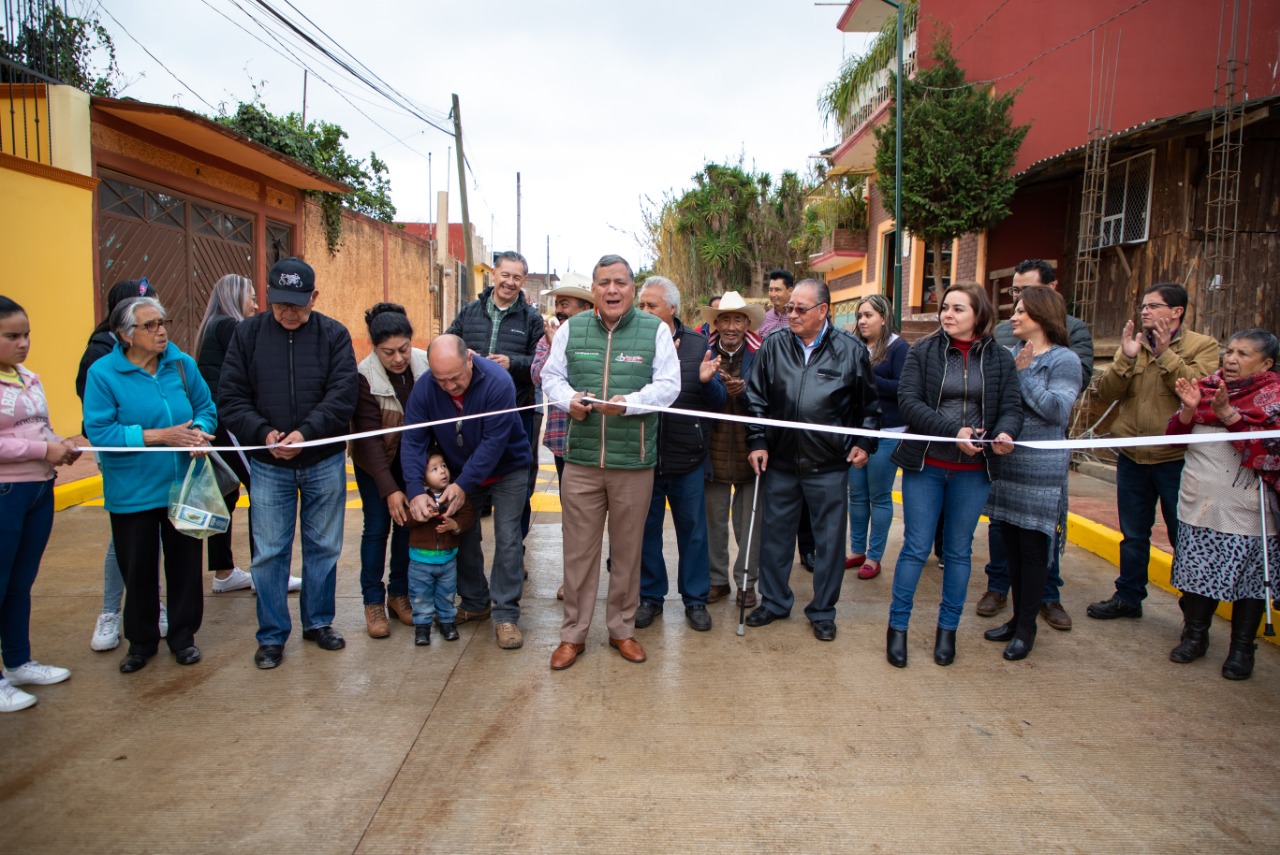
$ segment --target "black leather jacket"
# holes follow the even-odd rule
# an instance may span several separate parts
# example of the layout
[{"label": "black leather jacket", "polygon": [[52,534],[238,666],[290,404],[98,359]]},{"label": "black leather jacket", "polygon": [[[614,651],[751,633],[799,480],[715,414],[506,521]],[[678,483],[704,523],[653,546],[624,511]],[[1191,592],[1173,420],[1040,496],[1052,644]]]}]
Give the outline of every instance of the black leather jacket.
[{"label": "black leather jacket", "polygon": [[[828,325],[807,364],[797,337],[788,330],[766,337],[756,356],[746,389],[748,412],[751,416],[799,422],[879,430],[880,410],[868,349],[855,336]],[[751,450],[769,450],[768,466],[803,474],[848,470],[847,456],[855,445],[873,454],[877,447],[877,439],[818,431],[748,424],[747,443]]]}]

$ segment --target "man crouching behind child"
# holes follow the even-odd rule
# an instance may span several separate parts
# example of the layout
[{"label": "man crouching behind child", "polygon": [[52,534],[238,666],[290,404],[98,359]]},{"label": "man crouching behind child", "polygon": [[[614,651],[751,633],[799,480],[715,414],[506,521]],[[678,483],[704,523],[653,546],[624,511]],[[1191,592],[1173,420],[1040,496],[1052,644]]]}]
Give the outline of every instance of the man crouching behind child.
[{"label": "man crouching behind child", "polygon": [[431,498],[433,506],[424,522],[410,516],[407,522],[409,529],[409,559],[408,578],[414,625],[416,645],[430,645],[433,618],[439,622],[441,634],[447,642],[457,640],[459,635],[456,625],[457,561],[459,535],[471,527],[474,520],[474,512],[469,500],[450,518],[440,516],[449,508],[439,505],[441,495],[450,482],[451,476],[443,456],[436,450],[428,454],[424,481],[427,495]]}]

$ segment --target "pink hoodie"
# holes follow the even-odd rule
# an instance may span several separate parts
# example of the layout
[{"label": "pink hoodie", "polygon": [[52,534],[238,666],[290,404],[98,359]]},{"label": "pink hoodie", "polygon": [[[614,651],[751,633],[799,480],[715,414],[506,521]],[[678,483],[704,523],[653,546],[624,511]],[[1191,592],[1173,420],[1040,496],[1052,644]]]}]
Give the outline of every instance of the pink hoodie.
[{"label": "pink hoodie", "polygon": [[62,440],[50,429],[46,399],[38,376],[19,364],[17,369],[25,385],[0,379],[0,483],[46,481],[54,477],[54,467],[45,458],[49,443]]}]

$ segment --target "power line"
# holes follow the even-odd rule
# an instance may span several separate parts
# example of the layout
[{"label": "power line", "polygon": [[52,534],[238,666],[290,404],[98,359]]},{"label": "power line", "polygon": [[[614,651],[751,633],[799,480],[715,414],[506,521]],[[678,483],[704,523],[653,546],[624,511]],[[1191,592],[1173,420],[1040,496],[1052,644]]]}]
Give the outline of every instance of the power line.
[{"label": "power line", "polygon": [[954,91],[974,86],[986,86],[1006,79],[1024,71],[1032,65],[1045,57],[1106,26],[1112,22],[1146,4],[1150,0],[1138,0],[1133,4],[1096,25],[1038,54],[1030,59],[1020,67],[1007,73],[987,80],[973,81],[954,87],[920,87],[928,91]]},{"label": "power line", "polygon": [[98,0],[97,6],[103,12],[156,63],[194,96],[208,107],[212,111],[217,112],[216,108],[180,78],[140,41],[130,33],[128,29]]},{"label": "power line", "polygon": [[957,47],[963,46],[968,41],[992,19],[1011,0],[1003,0],[990,14],[973,29],[965,39],[961,41]]}]

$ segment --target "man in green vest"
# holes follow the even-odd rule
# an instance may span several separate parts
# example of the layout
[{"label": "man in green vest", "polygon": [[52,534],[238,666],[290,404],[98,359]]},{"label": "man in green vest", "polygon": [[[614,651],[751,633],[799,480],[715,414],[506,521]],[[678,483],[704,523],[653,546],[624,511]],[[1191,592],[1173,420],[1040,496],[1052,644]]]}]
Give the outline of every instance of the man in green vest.
[{"label": "man in green vest", "polygon": [[570,415],[561,488],[564,571],[564,613],[560,644],[551,655],[552,670],[568,669],[583,650],[593,615],[599,579],[604,525],[608,519],[611,565],[606,611],[610,645],[630,662],[645,662],[646,654],[634,636],[634,619],[640,597],[640,568],[644,524],[651,496],[657,453],[658,413],[649,408],[671,406],[681,390],[679,363],[670,332],[661,321],[634,308],[635,284],[630,264],[618,255],[605,255],[592,270],[592,288],[596,310],[571,317],[555,336],[542,376],[544,397]]}]

